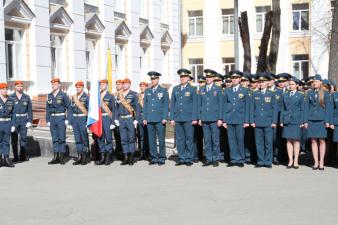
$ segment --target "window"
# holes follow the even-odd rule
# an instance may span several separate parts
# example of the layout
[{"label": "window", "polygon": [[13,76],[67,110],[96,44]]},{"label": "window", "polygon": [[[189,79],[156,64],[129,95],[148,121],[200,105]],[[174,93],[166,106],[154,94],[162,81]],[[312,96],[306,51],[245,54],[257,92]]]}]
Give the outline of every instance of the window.
[{"label": "window", "polygon": [[160,9],[161,21],[165,23],[167,22],[167,0],[160,0]]},{"label": "window", "polygon": [[5,29],[5,39],[6,61],[6,73],[7,79],[21,78],[22,73],[21,68],[22,70],[22,47],[21,45],[22,31],[14,29]]},{"label": "window", "polygon": [[234,9],[222,9],[222,13],[223,25],[222,33],[226,35],[233,35],[234,33]]},{"label": "window", "polygon": [[62,76],[62,49],[63,37],[54,35],[52,35],[50,36],[51,42],[51,67],[52,77],[59,76],[59,77]]},{"label": "window", "polygon": [[294,55],[292,56],[293,64],[293,72],[294,76],[295,76],[300,79],[308,78],[309,74],[309,59],[308,55]]},{"label": "window", "polygon": [[229,74],[230,71],[235,69],[235,58],[222,58],[223,66],[223,70],[224,74]]},{"label": "window", "polygon": [[189,67],[192,73],[192,75],[194,78],[194,82],[196,82],[198,77],[198,76],[202,76],[203,74],[203,67],[204,69],[203,63],[203,59],[201,58],[192,58],[194,59],[189,59]]},{"label": "window", "polygon": [[125,4],[124,0],[117,0],[115,1],[116,5],[115,8],[116,6],[116,11],[118,12],[125,13]]},{"label": "window", "polygon": [[293,17],[293,30],[296,31],[305,31],[309,30],[309,4],[307,3],[303,3],[305,4],[294,4],[292,5]]},{"label": "window", "polygon": [[189,37],[199,37],[203,36],[203,11],[201,10],[197,10],[199,11],[188,11],[189,25]]},{"label": "window", "polygon": [[261,7],[256,7],[256,32],[258,33],[262,33],[264,29],[265,21],[265,17],[267,12],[271,11],[271,6],[259,6]]},{"label": "window", "polygon": [[89,80],[93,72],[96,72],[91,70],[93,70],[92,64],[93,65],[94,63],[92,62],[96,59],[95,56],[96,53],[95,48],[95,41],[87,39],[86,42],[86,79]]},{"label": "window", "polygon": [[148,18],[148,0],[140,0],[139,2],[140,6],[139,8],[140,12],[138,13],[140,13],[139,17],[142,18],[146,18],[144,19]]}]

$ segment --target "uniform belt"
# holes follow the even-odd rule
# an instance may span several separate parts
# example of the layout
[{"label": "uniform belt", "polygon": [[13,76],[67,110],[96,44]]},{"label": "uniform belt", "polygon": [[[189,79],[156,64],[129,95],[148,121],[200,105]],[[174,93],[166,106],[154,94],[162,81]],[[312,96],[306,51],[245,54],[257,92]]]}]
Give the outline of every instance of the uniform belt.
[{"label": "uniform belt", "polygon": [[102,116],[108,116],[108,113],[102,113]]},{"label": "uniform belt", "polygon": [[120,118],[124,119],[128,118],[132,118],[132,115],[126,115],[124,116],[120,116]]},{"label": "uniform belt", "polygon": [[82,113],[83,114],[73,114],[74,117],[82,117],[86,116],[86,115]]},{"label": "uniform belt", "polygon": [[51,116],[65,116],[65,113],[51,113]]},{"label": "uniform belt", "polygon": [[23,117],[29,115],[26,113],[22,114],[16,114],[16,117]]},{"label": "uniform belt", "polygon": [[11,118],[0,118],[1,123],[2,122],[7,121],[11,121]]}]

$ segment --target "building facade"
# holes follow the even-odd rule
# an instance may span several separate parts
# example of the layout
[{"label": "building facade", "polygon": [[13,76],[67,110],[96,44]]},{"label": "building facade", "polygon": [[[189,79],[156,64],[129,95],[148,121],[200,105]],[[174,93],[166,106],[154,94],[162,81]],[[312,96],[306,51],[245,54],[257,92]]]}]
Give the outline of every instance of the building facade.
[{"label": "building facade", "polygon": [[[329,0],[281,0],[281,31],[277,69],[277,73],[283,72],[287,72],[300,78],[304,78],[317,73],[321,74],[323,77],[327,77],[329,61],[329,46],[333,1]],[[230,70],[235,68],[235,51],[234,0],[213,0],[212,2],[207,0],[182,0],[182,65],[192,70],[195,76],[203,74],[203,68],[212,68],[223,74],[227,74]],[[238,6],[239,12],[247,11],[248,15],[250,34],[250,39],[252,55],[252,72],[256,71],[257,62],[261,37],[263,32],[266,13],[272,9],[272,0],[238,0]],[[239,47],[239,69],[243,69],[243,50],[241,40],[238,33]]]},{"label": "building facade", "polygon": [[107,73],[107,59],[108,47],[111,52],[113,63],[113,80],[129,77],[132,81],[132,87],[136,89],[140,81],[148,81],[147,72],[153,69],[162,73],[162,83],[170,84],[177,81],[176,71],[180,66],[181,56],[180,43],[180,5],[179,0],[46,0],[4,0],[4,4],[0,6],[0,80],[11,84],[14,80],[19,79],[24,81],[28,92],[33,95],[49,93],[51,78],[57,77],[61,79],[63,87],[67,88],[75,81],[80,80],[89,81],[92,74],[97,73],[100,78],[105,78]]}]

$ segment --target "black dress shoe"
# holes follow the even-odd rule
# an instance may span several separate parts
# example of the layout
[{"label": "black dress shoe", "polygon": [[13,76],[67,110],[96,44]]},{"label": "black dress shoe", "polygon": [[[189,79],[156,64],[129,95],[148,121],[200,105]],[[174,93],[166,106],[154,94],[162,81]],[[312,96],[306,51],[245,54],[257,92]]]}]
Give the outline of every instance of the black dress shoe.
[{"label": "black dress shoe", "polygon": [[105,161],[105,153],[100,153],[100,160],[96,161],[95,164],[96,165],[104,165]]},{"label": "black dress shoe", "polygon": [[265,166],[257,164],[256,166],[255,164],[255,168],[261,168]]},{"label": "black dress shoe", "polygon": [[272,168],[272,166],[270,165],[265,165],[266,168]]},{"label": "black dress shoe", "polygon": [[237,166],[241,168],[245,167],[244,166],[244,163],[237,163]]},{"label": "black dress shoe", "polygon": [[312,166],[312,170],[318,170],[319,168],[319,166],[315,167],[316,166]]},{"label": "black dress shoe", "polygon": [[162,166],[165,165],[165,162],[158,162],[158,166]]},{"label": "black dress shoe", "polygon": [[202,166],[203,167],[205,167],[213,165],[211,162],[204,162]]},{"label": "black dress shoe", "polygon": [[324,169],[324,167],[318,167],[319,170],[323,171]]},{"label": "black dress shoe", "polygon": [[299,169],[299,166],[293,166],[294,169]]},{"label": "black dress shoe", "polygon": [[154,161],[151,161],[147,164],[151,165],[155,165],[158,164],[158,163]]},{"label": "black dress shoe", "polygon": [[122,165],[128,165],[129,163],[129,159],[128,154],[124,154],[124,160],[119,164]]},{"label": "black dress shoe", "polygon": [[228,163],[227,167],[232,167],[236,166],[236,164],[231,162],[229,163]]},{"label": "black dress shoe", "polygon": [[5,156],[3,162],[3,167],[9,167],[13,168],[14,166],[14,165],[10,159],[9,160],[9,156]]},{"label": "black dress shoe", "polygon": [[273,163],[275,165],[280,165],[280,162],[278,160],[274,160]]},{"label": "black dress shoe", "polygon": [[187,165],[186,166],[190,167],[191,165],[192,167],[193,163],[189,162],[185,164]]},{"label": "black dress shoe", "polygon": [[192,162],[197,163],[200,161],[197,159]]},{"label": "black dress shoe", "polygon": [[219,162],[213,162],[213,167],[218,167],[219,166]]},{"label": "black dress shoe", "polygon": [[186,164],[184,162],[180,162],[180,161],[176,163],[175,166],[179,166],[184,165]]},{"label": "black dress shoe", "polygon": [[294,166],[290,165],[290,167],[288,164],[286,167],[288,169],[290,169]]},{"label": "black dress shoe", "polygon": [[20,161],[19,157],[14,157],[12,161],[12,162],[16,163],[14,162],[20,162]]},{"label": "black dress shoe", "polygon": [[250,165],[253,163],[250,161],[245,161],[245,164]]},{"label": "black dress shoe", "polygon": [[59,154],[59,153],[54,152],[54,155],[52,160],[47,163],[50,165],[51,165],[60,163]]},{"label": "black dress shoe", "polygon": [[66,153],[62,152],[60,154],[60,163],[61,165],[65,165],[66,161],[65,158],[65,154]]},{"label": "black dress shoe", "polygon": [[134,160],[134,153],[131,153],[130,156],[129,160],[129,164],[130,166],[134,165],[135,161]]},{"label": "black dress shoe", "polygon": [[86,165],[87,164],[87,160],[86,157],[87,159],[87,154],[84,152],[82,152],[81,155],[81,165]]},{"label": "black dress shoe", "polygon": [[111,164],[111,159],[110,158],[111,154],[108,152],[106,152],[105,157],[105,165],[107,166]]}]

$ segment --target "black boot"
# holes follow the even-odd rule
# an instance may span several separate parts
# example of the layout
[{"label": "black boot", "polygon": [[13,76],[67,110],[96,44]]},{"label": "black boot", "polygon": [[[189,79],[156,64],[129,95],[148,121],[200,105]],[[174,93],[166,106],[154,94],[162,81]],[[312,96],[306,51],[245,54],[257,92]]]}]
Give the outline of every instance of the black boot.
[{"label": "black boot", "polygon": [[9,156],[5,156],[3,162],[3,166],[6,167],[14,167],[14,165],[10,159],[9,160]]},{"label": "black boot", "polygon": [[96,165],[101,165],[105,164],[105,153],[100,153],[101,158],[100,159],[100,160],[95,162]]},{"label": "black boot", "polygon": [[130,166],[134,165],[134,153],[130,153],[129,164]]},{"label": "black boot", "polygon": [[73,161],[73,165],[80,165],[81,163],[81,159],[82,155],[81,157],[82,152],[81,154],[79,153],[78,152],[78,156],[75,161],[74,163]]},{"label": "black boot", "polygon": [[124,154],[124,159],[121,163],[120,165],[128,165],[129,163],[129,159],[128,154]]},{"label": "black boot", "polygon": [[16,144],[12,143],[13,158],[13,160],[11,161],[15,162],[19,162],[20,160],[18,153],[18,151],[17,142]]},{"label": "black boot", "polygon": [[61,165],[65,165],[66,163],[65,157],[65,153],[63,152],[61,152],[60,155],[60,163]]},{"label": "black boot", "polygon": [[29,159],[26,154],[26,148],[25,147],[21,147],[20,150],[20,161],[29,161]]},{"label": "black boot", "polygon": [[0,156],[0,167],[4,166],[3,165],[3,159],[1,154]]},{"label": "black boot", "polygon": [[87,156],[86,152],[82,152],[81,155],[81,165],[86,165],[87,163]]},{"label": "black boot", "polygon": [[59,153],[54,152],[54,154],[53,159],[49,162],[47,163],[51,165],[52,164],[58,164],[60,162],[59,157]]},{"label": "black boot", "polygon": [[105,165],[110,165],[111,163],[111,155],[108,151],[105,156]]}]

